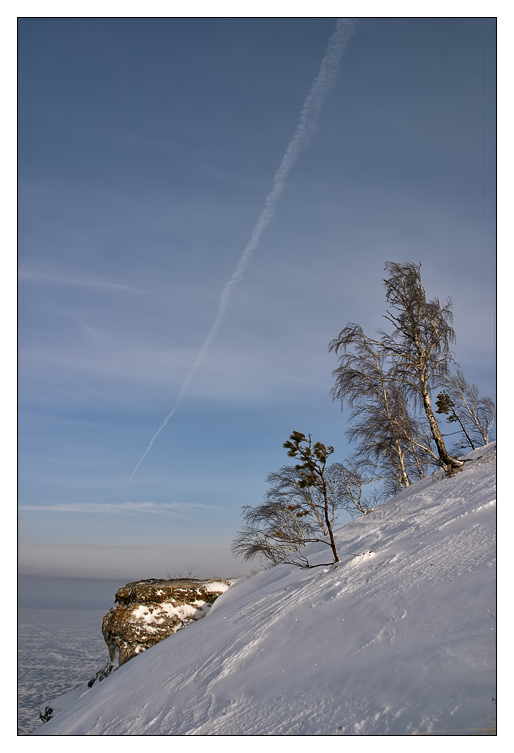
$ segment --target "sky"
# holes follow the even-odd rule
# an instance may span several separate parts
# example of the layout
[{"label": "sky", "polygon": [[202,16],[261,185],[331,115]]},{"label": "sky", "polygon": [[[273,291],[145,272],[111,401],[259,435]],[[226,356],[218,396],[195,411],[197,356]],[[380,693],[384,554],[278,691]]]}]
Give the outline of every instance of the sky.
[{"label": "sky", "polygon": [[494,18],[362,18],[345,44],[338,75],[324,101],[308,143],[290,164],[271,218],[230,290],[219,322],[220,301],[247,250],[295,134],[336,26],[336,18],[26,18],[18,23],[18,451],[18,571],[28,575],[132,580],[193,572],[200,577],[235,576],[249,569],[230,555],[230,544],[241,523],[241,507],[262,502],[267,475],[289,462],[282,445],[294,429],[335,447],[334,460],[343,461],[351,451],[345,439],[346,417],[330,397],[336,360],[327,345],[348,322],[358,322],[369,335],[385,324],[384,265],[387,261],[418,261],[428,296],[454,301],[455,356],[469,381],[476,382],[484,395],[495,396],[495,159],[496,23]]}]

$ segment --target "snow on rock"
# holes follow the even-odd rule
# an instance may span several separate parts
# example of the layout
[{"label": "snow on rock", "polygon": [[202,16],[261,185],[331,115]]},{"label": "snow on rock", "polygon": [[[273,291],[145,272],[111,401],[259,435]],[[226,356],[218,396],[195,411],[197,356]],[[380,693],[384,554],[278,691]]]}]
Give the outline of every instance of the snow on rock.
[{"label": "snow on rock", "polygon": [[[346,735],[483,734],[495,724],[495,512],[496,444],[472,452],[461,470],[450,479],[438,471],[374,510],[337,531],[336,539],[341,561],[338,567],[303,569],[281,564],[236,583],[214,603],[208,617],[153,647],[86,692],[32,734],[41,735]],[[313,544],[307,548],[310,562],[323,561],[325,546]]]}]

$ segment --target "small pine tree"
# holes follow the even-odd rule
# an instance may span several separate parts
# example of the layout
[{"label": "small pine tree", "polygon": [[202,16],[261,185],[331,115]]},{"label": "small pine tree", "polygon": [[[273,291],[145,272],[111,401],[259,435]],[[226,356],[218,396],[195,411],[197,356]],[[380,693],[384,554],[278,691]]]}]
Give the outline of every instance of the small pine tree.
[{"label": "small pine tree", "polygon": [[490,439],[490,434],[495,422],[495,404],[491,398],[482,396],[477,385],[473,383],[468,383],[460,367],[457,365],[454,371],[447,371],[444,382],[444,391],[438,395],[438,401],[440,397],[441,412],[447,414],[447,420],[451,423],[458,423],[466,438],[467,444],[473,449],[488,443]]},{"label": "small pine tree", "polygon": [[327,447],[319,441],[312,445],[311,435],[307,437],[300,432],[294,431],[291,435],[289,440],[282,445],[288,450],[288,456],[300,459],[300,463],[294,467],[299,475],[299,482],[300,488],[315,488],[320,492],[322,500],[322,511],[335,563],[339,560],[332,529],[331,505],[327,483],[326,474],[327,459],[335,451],[332,446]]},{"label": "small pine tree", "polygon": [[474,450],[476,446],[466,430],[466,428],[463,422],[455,410],[455,404],[451,397],[445,392],[437,394],[436,405],[437,408],[436,413],[444,415],[449,423],[459,423],[461,430],[465,435],[466,441],[461,444],[461,447],[465,447],[467,443]]},{"label": "small pine tree", "polygon": [[[303,567],[317,567],[337,563],[339,559],[333,533],[338,510],[343,509],[352,515],[369,513],[372,508],[363,497],[362,488],[366,482],[355,468],[346,466],[341,463],[327,464],[328,459],[334,453],[334,448],[318,442],[313,443],[311,437],[295,431],[283,445],[288,451],[288,455],[301,461],[294,466],[284,466],[278,472],[270,473],[267,479],[271,485],[262,504],[255,507],[247,506],[243,508],[244,528],[237,533],[232,545],[232,552],[246,560],[257,557],[274,564],[284,562]],[[316,542],[330,547],[332,554],[332,562],[312,565],[301,551],[306,544]]]}]

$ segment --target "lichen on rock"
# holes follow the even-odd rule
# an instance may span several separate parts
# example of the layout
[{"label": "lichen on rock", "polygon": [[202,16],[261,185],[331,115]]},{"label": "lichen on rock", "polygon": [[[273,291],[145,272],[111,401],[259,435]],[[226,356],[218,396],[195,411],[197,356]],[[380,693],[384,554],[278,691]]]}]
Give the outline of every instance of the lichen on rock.
[{"label": "lichen on rock", "polygon": [[153,646],[189,624],[202,618],[207,614],[213,602],[233,584],[231,580],[163,579],[148,579],[130,583],[117,590],[115,598],[115,604],[103,619],[102,632],[109,651],[109,661],[114,666],[121,666],[135,656]]}]

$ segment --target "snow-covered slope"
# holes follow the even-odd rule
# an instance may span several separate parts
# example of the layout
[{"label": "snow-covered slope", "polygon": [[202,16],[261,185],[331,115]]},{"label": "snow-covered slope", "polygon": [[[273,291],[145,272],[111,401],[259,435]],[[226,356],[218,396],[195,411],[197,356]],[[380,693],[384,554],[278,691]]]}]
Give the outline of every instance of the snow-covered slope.
[{"label": "snow-covered slope", "polygon": [[[404,735],[420,733],[480,734],[495,724],[495,467],[496,449],[494,444],[473,452],[463,470],[450,479],[438,472],[336,532],[341,565],[307,570],[284,564],[239,581],[217,600],[208,617],[137,656],[100,684],[96,685],[33,734],[58,735]],[[326,556],[326,548],[312,544],[308,549],[312,563]]]}]

